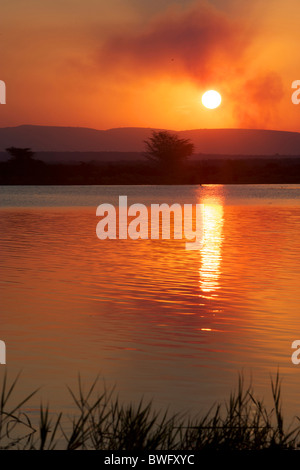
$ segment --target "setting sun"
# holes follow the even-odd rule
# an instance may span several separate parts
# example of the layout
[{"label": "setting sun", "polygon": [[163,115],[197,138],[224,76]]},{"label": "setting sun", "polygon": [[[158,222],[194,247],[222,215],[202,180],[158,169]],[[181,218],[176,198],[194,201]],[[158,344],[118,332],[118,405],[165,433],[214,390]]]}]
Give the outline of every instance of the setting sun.
[{"label": "setting sun", "polygon": [[213,109],[217,108],[221,103],[222,99],[220,93],[214,90],[208,90],[210,91],[206,91],[202,96],[202,103],[206,108]]}]

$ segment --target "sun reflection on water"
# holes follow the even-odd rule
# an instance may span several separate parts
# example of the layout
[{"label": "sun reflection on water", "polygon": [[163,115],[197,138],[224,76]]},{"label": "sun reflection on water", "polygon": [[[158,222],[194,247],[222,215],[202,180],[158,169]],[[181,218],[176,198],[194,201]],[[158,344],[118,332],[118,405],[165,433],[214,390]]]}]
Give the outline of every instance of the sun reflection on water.
[{"label": "sun reflection on water", "polygon": [[204,221],[204,242],[200,251],[201,261],[199,272],[200,279],[199,280],[202,297],[211,298],[215,297],[216,295],[215,291],[220,288],[219,281],[221,272],[222,250],[222,246],[224,217],[222,198],[220,197],[216,199],[206,199],[203,201]]}]

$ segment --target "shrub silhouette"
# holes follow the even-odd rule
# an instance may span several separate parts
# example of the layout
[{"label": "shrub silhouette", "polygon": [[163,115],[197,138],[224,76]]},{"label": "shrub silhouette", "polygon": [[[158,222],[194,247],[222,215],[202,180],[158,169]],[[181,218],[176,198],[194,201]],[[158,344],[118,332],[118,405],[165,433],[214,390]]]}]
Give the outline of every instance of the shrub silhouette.
[{"label": "shrub silhouette", "polygon": [[153,131],[152,135],[148,140],[144,141],[146,148],[144,155],[147,159],[155,163],[158,167],[166,169],[170,171],[180,169],[186,161],[188,156],[192,154],[194,150],[194,145],[189,139],[180,139],[177,135],[167,131]]},{"label": "shrub silhouette", "polygon": [[11,157],[10,161],[17,163],[25,163],[32,162],[33,160],[34,152],[32,152],[30,148],[21,148],[11,147],[6,149],[6,151]]}]

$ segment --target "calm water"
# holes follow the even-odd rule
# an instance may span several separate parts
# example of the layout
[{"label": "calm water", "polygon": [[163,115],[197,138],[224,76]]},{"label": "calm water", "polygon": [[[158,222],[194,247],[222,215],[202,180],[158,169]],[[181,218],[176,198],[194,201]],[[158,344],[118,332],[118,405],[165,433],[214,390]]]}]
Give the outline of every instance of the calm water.
[{"label": "calm water", "polygon": [[[78,371],[88,383],[100,372],[108,385],[116,384],[122,398],[133,401],[143,395],[154,400],[158,408],[166,405],[175,410],[205,411],[215,400],[223,400],[236,383],[237,373],[243,370],[248,378],[251,374],[257,391],[270,400],[269,374],[276,372],[278,365],[283,378],[285,406],[287,415],[300,414],[300,368],[291,363],[291,343],[300,337],[300,185],[218,186],[197,186],[1,187],[0,238],[1,262],[0,280],[1,296],[1,319],[0,338],[6,342],[8,370],[11,375],[23,369],[20,392],[25,393],[42,384],[41,395],[56,408],[69,409],[71,404],[65,385],[75,386]],[[182,240],[99,240],[96,236],[96,207],[103,202],[117,204],[119,195],[128,195],[129,203],[140,202],[149,205],[156,202],[204,203],[204,244],[200,251],[187,251]],[[40,397],[32,407],[39,405]]]}]

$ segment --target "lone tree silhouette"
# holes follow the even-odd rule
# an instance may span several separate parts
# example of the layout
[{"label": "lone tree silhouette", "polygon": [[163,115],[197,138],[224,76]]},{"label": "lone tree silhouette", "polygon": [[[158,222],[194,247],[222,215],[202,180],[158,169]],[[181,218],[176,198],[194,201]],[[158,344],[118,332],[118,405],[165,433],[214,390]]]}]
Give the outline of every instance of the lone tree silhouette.
[{"label": "lone tree silhouette", "polygon": [[33,161],[33,156],[36,154],[29,148],[21,148],[11,147],[6,149],[6,151],[11,157],[10,161],[12,161],[20,163],[29,163]]},{"label": "lone tree silhouette", "polygon": [[175,170],[181,168],[185,162],[188,156],[192,154],[194,150],[194,145],[189,139],[180,139],[177,135],[167,131],[153,131],[152,136],[148,140],[144,141],[146,148],[144,155],[147,159],[155,163],[161,167],[171,170],[171,169]]}]

